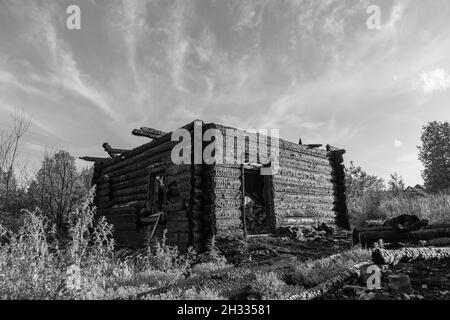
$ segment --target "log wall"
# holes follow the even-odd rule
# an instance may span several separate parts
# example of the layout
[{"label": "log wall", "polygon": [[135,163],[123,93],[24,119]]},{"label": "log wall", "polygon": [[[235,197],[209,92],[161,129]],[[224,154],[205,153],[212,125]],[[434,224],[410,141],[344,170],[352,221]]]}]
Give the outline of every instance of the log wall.
[{"label": "log wall", "polygon": [[[165,170],[165,180],[166,186],[175,181],[179,192],[179,198],[173,199],[164,204],[162,208],[166,215],[167,241],[171,244],[178,245],[182,250],[194,240],[192,234],[196,228],[195,222],[193,222],[191,209],[196,208],[190,200],[194,193],[192,175],[193,169],[191,165],[173,165],[170,158],[172,148],[178,143],[170,141],[171,133],[125,153],[122,157],[112,160],[95,162],[93,182],[97,187],[97,191],[94,203],[97,207],[97,214],[105,216],[109,222],[114,225],[114,235],[119,245],[139,247],[145,244],[146,231],[139,227],[138,215],[141,210],[147,207],[149,184],[149,171],[151,167],[163,165]],[[157,230],[157,238],[162,236],[162,225]],[[184,129],[192,130],[193,126],[189,124]]]},{"label": "log wall", "polygon": [[[144,245],[145,233],[138,229],[138,213],[147,206],[149,176],[149,167],[161,164],[165,165],[165,178],[166,186],[175,181],[180,194],[179,199],[172,199],[163,206],[167,219],[167,239],[169,243],[178,245],[183,249],[192,244],[201,250],[213,235],[237,237],[242,237],[244,233],[242,214],[243,201],[242,188],[242,168],[240,164],[234,164],[221,154],[216,153],[215,158],[223,160],[211,165],[201,164],[173,165],[170,158],[171,150],[178,143],[170,141],[171,133],[125,153],[120,158],[95,162],[93,183],[97,185],[97,195],[95,199],[99,214],[104,214],[115,227],[116,238],[120,244]],[[278,228],[291,226],[304,227],[323,223],[348,228],[347,208],[345,202],[345,193],[342,151],[328,145],[327,150],[313,149],[280,139],[279,170],[274,176],[268,176],[264,179],[266,206],[269,214],[268,221],[270,230],[275,232]],[[233,147],[235,154],[258,154],[260,135],[234,130],[238,138],[247,137],[244,147],[236,141]],[[226,129],[234,129],[214,124],[203,124],[202,131],[212,128],[217,129],[225,136]],[[188,129],[193,135],[194,124],[192,123],[182,128]],[[210,142],[201,142],[203,151]],[[224,139],[223,153],[226,154],[226,139]],[[117,209],[130,207],[136,210],[124,210]],[[270,138],[268,138],[268,150],[270,151]]]},{"label": "log wall", "polygon": [[[265,181],[268,186],[265,196],[269,214],[268,218],[269,228],[274,231],[281,227],[301,227],[314,226],[323,223],[349,229],[348,223],[347,208],[345,202],[345,190],[342,151],[330,146],[327,150],[319,149],[313,149],[280,139],[279,144],[279,172],[272,177],[268,176]],[[241,171],[239,165],[225,164],[233,160],[226,157],[226,139],[224,139],[223,154],[216,154],[216,160],[221,159],[223,163],[214,165],[211,171],[213,194],[212,202],[215,219],[215,232],[219,235],[232,235],[239,236],[243,232],[242,219],[242,212]],[[259,149],[259,135],[236,130],[235,135],[241,139],[245,136],[247,141],[244,147],[245,154],[257,154]],[[216,128],[225,136],[226,130],[232,128],[210,124],[206,128]],[[239,148],[236,140],[234,146],[234,154],[240,154],[243,150]],[[271,139],[268,137],[268,149],[270,153]]]}]

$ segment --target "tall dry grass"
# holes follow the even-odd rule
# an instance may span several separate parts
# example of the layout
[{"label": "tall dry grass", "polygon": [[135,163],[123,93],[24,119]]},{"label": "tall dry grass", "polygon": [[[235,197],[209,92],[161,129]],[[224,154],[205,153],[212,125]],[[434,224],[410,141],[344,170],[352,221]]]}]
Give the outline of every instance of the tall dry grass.
[{"label": "tall dry grass", "polygon": [[[88,200],[79,208],[70,214],[69,223],[69,235],[63,239],[56,233],[56,229],[40,211],[26,212],[24,224],[15,233],[0,224],[0,299],[132,299],[141,293],[176,282],[187,275],[197,259],[195,251],[191,249],[187,254],[181,254],[176,247],[168,245],[165,240],[140,252],[124,258],[119,258],[115,248],[115,244],[112,236],[113,228],[104,218],[95,219],[95,209],[92,205],[92,193]],[[194,297],[216,297],[216,293],[206,290],[185,293],[183,298],[190,294]]]},{"label": "tall dry grass", "polygon": [[379,192],[366,194],[360,197],[348,199],[348,205],[350,217],[353,226],[358,226],[362,225],[369,220],[377,220],[381,221],[405,214],[415,215],[423,219],[427,219],[432,224],[437,224],[450,223],[450,193],[442,193],[434,195],[429,195],[425,197],[414,197],[405,194],[401,194],[394,196],[387,192]]},{"label": "tall dry grass", "polygon": [[446,193],[440,193],[442,194],[431,195],[424,197],[417,197],[413,198],[403,195],[402,195],[381,201],[380,206],[380,210],[385,213],[386,218],[392,218],[404,214],[413,214],[423,219],[427,219],[432,224],[450,223],[450,194]]}]

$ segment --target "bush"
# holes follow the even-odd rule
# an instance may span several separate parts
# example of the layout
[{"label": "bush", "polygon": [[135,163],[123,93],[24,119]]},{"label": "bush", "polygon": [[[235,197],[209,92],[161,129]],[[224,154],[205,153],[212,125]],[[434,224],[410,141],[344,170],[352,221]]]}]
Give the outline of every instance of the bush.
[{"label": "bush", "polygon": [[385,192],[369,192],[356,197],[349,198],[347,203],[348,207],[350,220],[352,225],[357,226],[363,225],[365,221],[370,220],[384,220],[386,217],[386,213],[380,209],[380,205],[383,200],[385,196]]},{"label": "bush", "polygon": [[251,285],[251,291],[250,295],[255,297],[256,299],[267,300],[271,300],[282,299],[287,297],[287,284],[283,281],[280,278],[276,273],[272,272],[259,272],[256,274],[256,278]]},{"label": "bush", "polygon": [[148,247],[147,251],[146,262],[146,266],[149,268],[160,271],[169,271],[178,270],[184,272],[193,264],[196,258],[196,253],[193,248],[189,248],[186,255],[181,255],[177,247],[168,245],[166,241],[166,231],[164,231],[163,237],[161,241],[156,243],[155,248]]}]

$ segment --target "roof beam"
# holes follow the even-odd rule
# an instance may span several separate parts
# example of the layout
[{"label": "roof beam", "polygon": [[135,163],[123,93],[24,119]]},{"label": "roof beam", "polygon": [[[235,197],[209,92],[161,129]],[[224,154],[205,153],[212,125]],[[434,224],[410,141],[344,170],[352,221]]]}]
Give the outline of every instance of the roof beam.
[{"label": "roof beam", "polygon": [[324,146],[321,144],[306,144],[303,146],[305,146],[309,149],[313,149],[318,148]]},{"label": "roof beam", "polygon": [[133,135],[136,136],[146,137],[152,139],[158,139],[166,135],[167,133],[162,131],[151,128],[146,127],[142,127],[139,129],[134,129],[132,132]]},{"label": "roof beam", "polygon": [[84,157],[80,157],[79,159],[90,162],[102,162],[111,161],[111,159],[109,158],[92,157],[90,157],[86,156]]},{"label": "roof beam", "polygon": [[127,152],[131,150],[121,149],[115,149],[111,147],[108,143],[104,143],[103,146],[104,150],[110,155],[110,157],[114,158],[121,155],[122,154]]}]

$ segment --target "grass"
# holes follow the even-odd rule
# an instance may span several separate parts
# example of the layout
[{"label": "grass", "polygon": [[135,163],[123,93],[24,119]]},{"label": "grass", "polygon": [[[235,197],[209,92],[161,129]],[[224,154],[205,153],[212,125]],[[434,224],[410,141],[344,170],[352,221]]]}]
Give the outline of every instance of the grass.
[{"label": "grass", "polygon": [[[171,284],[189,275],[198,258],[197,254],[191,249],[185,254],[181,254],[176,247],[168,245],[164,239],[143,253],[126,258],[117,258],[115,250],[115,245],[112,235],[114,228],[103,219],[95,219],[95,210],[91,204],[92,197],[79,208],[70,214],[68,236],[61,240],[54,227],[40,211],[24,212],[24,223],[16,232],[12,231],[0,224],[0,299],[127,299],[135,297],[140,293]],[[190,297],[199,298],[218,297],[217,293],[206,288],[198,291],[188,291],[182,294],[178,292],[169,292],[165,298],[170,297],[184,299]],[[227,262],[215,251],[208,261],[208,269],[221,268]]]},{"label": "grass", "polygon": [[413,214],[423,219],[428,219],[431,224],[435,224],[450,223],[450,194],[443,193],[435,195],[430,195],[427,197],[422,197],[412,198],[404,196],[400,196],[382,201],[380,204],[380,208],[385,214],[388,219],[404,214]]},{"label": "grass", "polygon": [[359,248],[355,248],[336,255],[321,259],[315,260],[311,260],[301,263],[295,267],[293,272],[288,276],[289,282],[293,283],[293,284],[302,286],[306,288],[311,288],[335,276],[349,268],[357,264],[371,259],[371,251]]},{"label": "grass", "polygon": [[450,223],[450,194],[446,193],[442,193],[425,197],[413,197],[401,194],[395,197],[386,193],[373,193],[371,194],[366,194],[360,197],[354,198],[348,200],[348,207],[352,225],[356,226],[360,226],[369,220],[374,220],[383,221],[404,214],[416,215],[422,219],[427,219],[432,224],[441,224]]},{"label": "grass", "polygon": [[283,275],[278,275],[273,272],[256,273],[256,278],[251,285],[250,296],[255,299],[270,300],[285,299],[292,295],[313,287],[322,283],[359,263],[370,260],[372,251],[356,248],[326,258],[315,260],[311,260],[299,263],[293,263],[290,271]]},{"label": "grass", "polygon": [[287,298],[290,290],[289,286],[274,272],[258,272],[255,276],[256,278],[251,285],[250,295],[255,299],[266,300],[278,300]]},{"label": "grass", "polygon": [[[95,209],[89,199],[86,203],[70,214],[68,221],[68,235],[64,239],[59,236],[54,227],[39,210],[23,214],[24,222],[15,232],[0,224],[0,299],[135,299],[140,294],[175,283],[190,276],[197,275],[201,277],[216,270],[232,267],[222,254],[222,248],[218,249],[219,244],[212,237],[207,253],[199,255],[192,249],[182,255],[177,248],[168,244],[163,240],[141,252],[124,257],[116,249],[112,235],[113,227],[102,218],[95,220]],[[257,272],[251,286],[251,298],[260,299],[284,299],[292,292],[313,287],[337,275],[351,266],[370,259],[370,251],[355,248],[330,257],[293,264],[289,270],[282,275],[272,272]],[[389,218],[406,213],[415,214],[434,223],[450,222],[450,194],[441,194],[424,198],[413,199],[404,197],[379,199],[370,217],[378,217]],[[206,287],[199,287],[186,290],[171,289],[163,294],[145,297],[149,299],[223,299],[216,290]],[[235,250],[228,252],[230,256],[244,255],[245,244],[234,244],[223,247]]]}]

